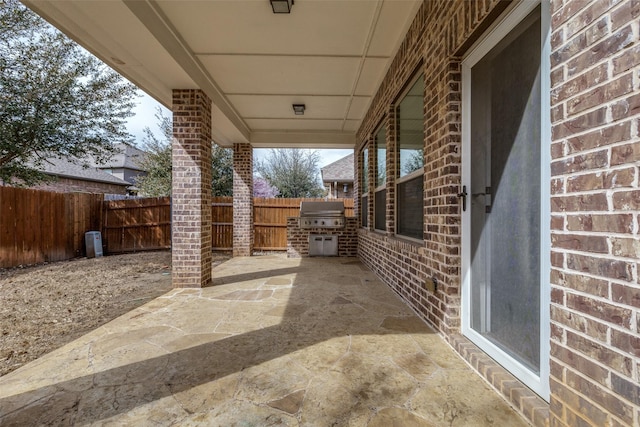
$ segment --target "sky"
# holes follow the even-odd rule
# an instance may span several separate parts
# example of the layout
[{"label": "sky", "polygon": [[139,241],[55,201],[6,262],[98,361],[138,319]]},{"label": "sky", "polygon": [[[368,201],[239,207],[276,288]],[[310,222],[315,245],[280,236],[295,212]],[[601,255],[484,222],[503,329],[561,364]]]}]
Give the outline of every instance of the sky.
[{"label": "sky", "polygon": [[[144,129],[148,127],[158,136],[157,120],[155,116],[158,107],[161,109],[163,115],[170,117],[171,112],[151,97],[140,91],[142,95],[137,101],[137,105],[133,111],[135,115],[129,119],[127,127],[129,132],[134,136],[137,145],[141,145],[144,135]],[[318,149],[321,159],[318,167],[323,167],[340,159],[354,152],[350,149]],[[254,149],[254,159],[259,160],[265,158],[270,149]]]}]

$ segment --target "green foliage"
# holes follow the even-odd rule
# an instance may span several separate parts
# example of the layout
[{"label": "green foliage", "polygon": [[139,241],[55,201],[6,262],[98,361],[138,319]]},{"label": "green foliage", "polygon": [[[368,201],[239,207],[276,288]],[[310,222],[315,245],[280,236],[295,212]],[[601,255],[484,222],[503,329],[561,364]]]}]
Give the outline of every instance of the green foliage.
[{"label": "green foliage", "polygon": [[261,162],[256,162],[255,169],[269,184],[277,188],[279,192],[278,197],[289,198],[314,197],[322,197],[326,191],[320,185],[318,164],[320,159],[320,155],[317,151],[313,151],[300,149],[272,149],[265,160]]},{"label": "green foliage", "polygon": [[171,195],[172,169],[171,147],[172,129],[171,119],[163,115],[161,110],[158,108],[155,116],[158,121],[156,127],[161,131],[162,139],[158,139],[148,126],[144,130],[145,136],[143,140],[141,149],[147,153],[140,163],[140,167],[148,173],[143,176],[138,176],[135,181],[139,190],[139,194],[148,197],[163,197]]},{"label": "green foliage", "polygon": [[29,185],[39,182],[45,177],[38,169],[47,158],[85,158],[90,155],[98,161],[107,159],[113,151],[113,143],[131,141],[125,127],[126,119],[132,115],[136,88],[116,73],[15,0],[4,0],[0,5],[0,181]]},{"label": "green foliage", "polygon": [[213,143],[212,152],[212,196],[233,196],[233,150],[229,148],[223,148]]},{"label": "green foliage", "polygon": [[[157,126],[161,133],[163,139],[158,139],[149,127],[145,128],[145,137],[141,148],[148,154],[140,164],[142,168],[147,171],[147,175],[135,179],[140,194],[149,197],[171,196],[172,180],[172,164],[171,155],[172,123],[169,117],[163,116],[162,111],[158,109],[155,116],[158,121]],[[212,151],[212,196],[233,196],[233,150],[213,144]]]}]

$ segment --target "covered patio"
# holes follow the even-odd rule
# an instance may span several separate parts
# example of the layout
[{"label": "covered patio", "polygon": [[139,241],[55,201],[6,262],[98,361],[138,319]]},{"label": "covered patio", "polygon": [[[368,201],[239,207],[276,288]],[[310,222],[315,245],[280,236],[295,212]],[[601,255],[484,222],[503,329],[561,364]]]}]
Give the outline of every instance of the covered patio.
[{"label": "covered patio", "polygon": [[214,269],[213,286],[200,289],[177,289],[0,379],[0,426],[46,425],[99,425],[322,426],[511,426],[526,425],[525,421],[477,375],[381,281],[355,258],[287,259],[281,256],[235,258]]},{"label": "covered patio", "polygon": [[[342,425],[391,424],[388,418],[405,417],[429,424],[455,423],[468,414],[491,414],[503,402],[497,395],[484,402],[482,377],[531,424],[542,426],[636,426],[640,424],[640,169],[639,117],[640,9],[638,1],[488,0],[280,0],[290,13],[274,13],[269,0],[168,1],[164,0],[63,1],[23,0],[25,4],[173,111],[172,274],[174,293],[62,350],[3,379],[4,404],[11,407],[10,417],[41,411],[64,418],[66,408],[86,423],[131,415],[162,402],[187,424],[189,415],[231,420],[259,412],[315,426],[314,416]],[[253,147],[354,148],[355,260],[279,260],[239,258],[217,271],[211,271],[211,142],[234,149],[234,256],[249,257],[253,251]],[[514,425],[495,415],[458,423]],[[139,322],[140,332],[116,335]],[[30,371],[38,367],[49,373],[41,379]],[[472,375],[458,357],[464,358],[478,375]],[[286,372],[290,379],[271,379]]]}]

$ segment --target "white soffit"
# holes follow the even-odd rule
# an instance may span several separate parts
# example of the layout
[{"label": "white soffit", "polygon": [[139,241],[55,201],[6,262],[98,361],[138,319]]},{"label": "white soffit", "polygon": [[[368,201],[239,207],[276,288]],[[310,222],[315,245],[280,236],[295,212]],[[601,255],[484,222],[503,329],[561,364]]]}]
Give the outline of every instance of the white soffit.
[{"label": "white soffit", "polygon": [[342,120],[350,99],[348,96],[307,96],[303,97],[295,95],[289,95],[285,96],[277,95],[229,95],[228,98],[234,105],[241,115],[247,119],[256,118],[268,119],[287,118],[291,118],[293,112],[292,108],[292,104],[304,103],[306,107],[303,118],[312,119],[329,119]]},{"label": "white soffit", "polygon": [[[24,0],[26,4],[159,101],[170,107],[172,89],[202,88],[213,99],[213,136],[221,144],[250,141],[256,146],[285,146],[313,144],[318,147],[330,146],[341,147],[354,145],[356,132],[372,98],[420,5],[421,0],[297,0],[290,14],[273,14],[268,0],[220,0],[198,1],[156,0],[67,1],[49,0]],[[293,102],[307,104],[305,116],[294,116],[291,106]]]}]

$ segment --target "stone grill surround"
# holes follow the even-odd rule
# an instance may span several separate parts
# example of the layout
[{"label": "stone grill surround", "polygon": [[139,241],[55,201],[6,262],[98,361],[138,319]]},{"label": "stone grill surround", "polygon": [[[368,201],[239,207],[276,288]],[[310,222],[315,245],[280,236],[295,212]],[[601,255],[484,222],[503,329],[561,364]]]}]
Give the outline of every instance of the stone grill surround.
[{"label": "stone grill surround", "polygon": [[345,217],[345,227],[340,229],[317,228],[303,229],[299,227],[299,217],[287,217],[287,254],[288,258],[300,258],[309,256],[309,234],[320,234],[325,235],[338,236],[338,257],[353,257],[357,256],[357,250],[358,240],[357,233],[358,219],[354,217]]}]

